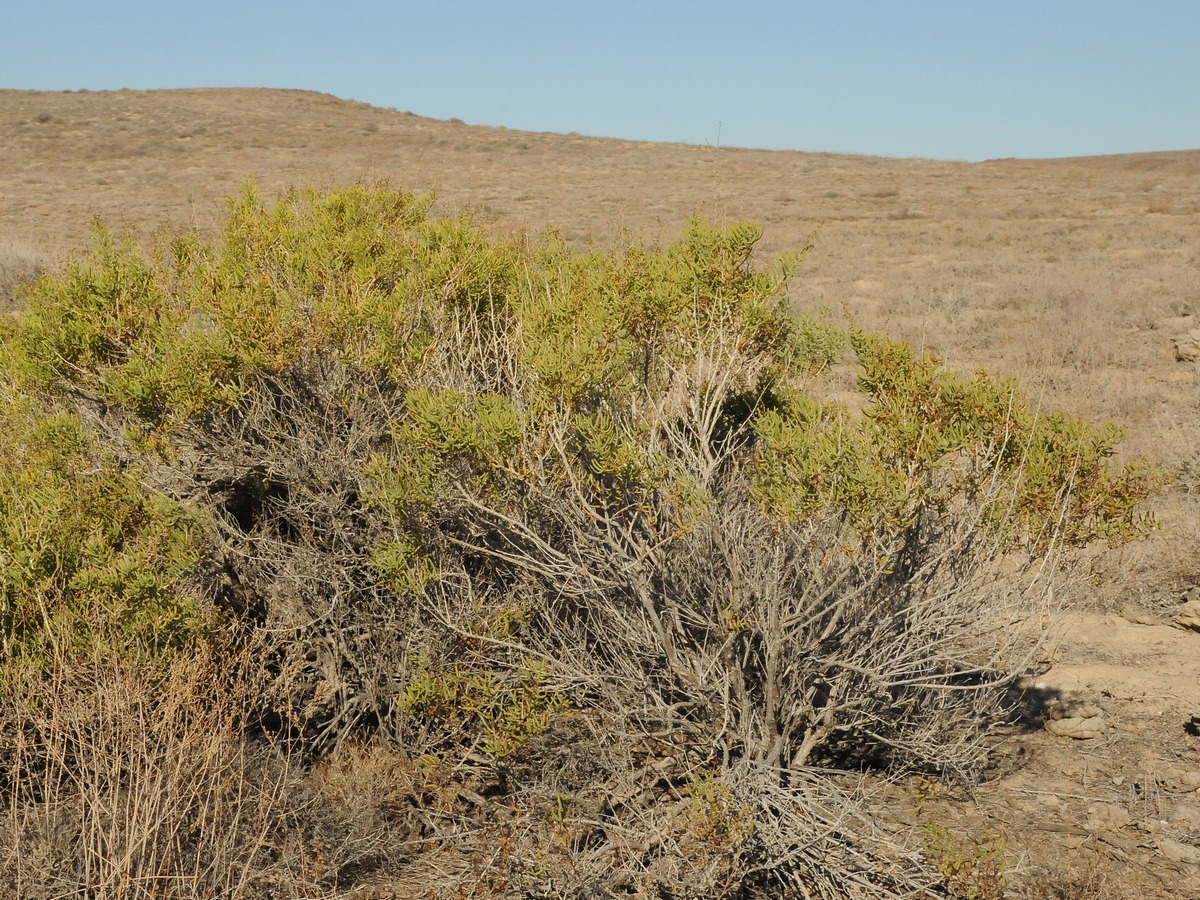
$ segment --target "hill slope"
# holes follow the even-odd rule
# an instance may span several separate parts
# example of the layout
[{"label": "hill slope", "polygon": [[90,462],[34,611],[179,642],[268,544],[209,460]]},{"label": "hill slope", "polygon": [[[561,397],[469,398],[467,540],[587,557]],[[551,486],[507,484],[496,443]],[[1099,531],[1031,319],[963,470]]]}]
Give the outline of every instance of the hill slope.
[{"label": "hill slope", "polygon": [[[383,178],[417,191],[436,190],[444,209],[471,208],[496,224],[519,229],[557,226],[568,240],[609,243],[624,229],[651,238],[677,236],[688,216],[698,211],[715,220],[750,218],[767,229],[760,249],[769,256],[818,238],[796,296],[889,328],[943,352],[951,364],[993,364],[1010,371],[1051,370],[1054,392],[1068,390],[1100,413],[1140,428],[1149,394],[1161,394],[1162,383],[1144,376],[1105,377],[1108,368],[1177,378],[1166,335],[1144,340],[1130,334],[1165,327],[1164,320],[1196,312],[1200,296],[1195,236],[1200,220],[1200,151],[1044,161],[1004,160],[974,164],[656,144],[467,126],[297,91],[207,89],[148,92],[0,92],[0,249],[46,261],[82,244],[93,216],[147,230],[165,221],[206,228],[220,217],[222,200],[253,174],[269,197],[288,185],[328,186]],[[1097,381],[1076,393],[1063,382]]]}]

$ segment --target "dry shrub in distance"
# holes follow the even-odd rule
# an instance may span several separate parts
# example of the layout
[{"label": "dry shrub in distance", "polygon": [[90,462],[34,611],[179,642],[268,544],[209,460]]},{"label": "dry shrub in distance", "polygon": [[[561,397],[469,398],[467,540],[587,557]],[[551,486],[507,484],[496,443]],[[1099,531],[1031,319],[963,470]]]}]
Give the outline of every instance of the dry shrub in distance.
[{"label": "dry shrub in distance", "polygon": [[[98,471],[131,471],[161,513],[187,511],[194,560],[109,610],[118,624],[154,598],[193,596],[207,613],[146,649],[146,666],[187,665],[211,637],[253,649],[236,682],[249,692],[235,719],[204,720],[212,695],[191,692],[201,732],[264,741],[284,773],[324,773],[327,801],[366,741],[395,755],[394,782],[378,790],[419,825],[405,850],[389,844],[315,883],[345,886],[358,876],[411,878],[425,860],[423,889],[441,896],[895,896],[933,889],[943,879],[919,851],[874,826],[853,771],[928,772],[969,779],[982,762],[982,738],[1035,635],[1022,626],[1043,597],[1062,544],[1130,538],[1144,530],[1139,504],[1155,481],[1144,467],[1109,465],[1117,432],[1027,408],[1014,384],[985,375],[957,376],[900,343],[787,312],[783,292],[797,260],[754,266],[755,226],[690,224],[679,244],[581,255],[550,234],[536,240],[496,240],[468,219],[429,219],[430,201],[384,187],[293,193],[268,206],[251,186],[235,199],[221,240],[165,233],[148,250],[98,231],[95,255],[40,283],[4,348],[11,381],[95,442]],[[860,368],[861,412],[815,399],[812,383],[848,352]],[[178,844],[148,854],[124,837],[101,855],[195,872]],[[323,871],[316,848],[302,844],[303,873]],[[129,743],[128,753],[152,761],[159,747]],[[69,580],[52,599],[68,603],[77,586]],[[277,864],[239,856],[247,872]],[[54,758],[56,743],[43,736],[36,752]]]},{"label": "dry shrub in distance", "polygon": [[0,238],[0,311],[10,309],[21,292],[25,290],[43,274],[46,268],[46,260],[43,254],[27,243],[9,238]]}]

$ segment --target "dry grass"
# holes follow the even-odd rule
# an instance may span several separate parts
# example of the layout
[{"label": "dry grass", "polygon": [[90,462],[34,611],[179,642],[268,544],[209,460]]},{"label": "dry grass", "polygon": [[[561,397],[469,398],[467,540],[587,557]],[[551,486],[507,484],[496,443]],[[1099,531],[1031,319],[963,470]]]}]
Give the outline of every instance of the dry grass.
[{"label": "dry grass", "polygon": [[0,779],[6,798],[0,810],[0,894],[32,900],[84,896],[116,900],[206,900],[213,897],[334,897],[340,885],[381,855],[403,858],[396,848],[404,830],[381,818],[379,802],[369,803],[362,792],[334,791],[323,770],[307,771],[282,744],[248,728],[255,707],[242,660],[202,653],[173,661],[159,672],[144,662],[71,658],[64,653],[54,660],[50,670],[4,687],[0,718]]}]

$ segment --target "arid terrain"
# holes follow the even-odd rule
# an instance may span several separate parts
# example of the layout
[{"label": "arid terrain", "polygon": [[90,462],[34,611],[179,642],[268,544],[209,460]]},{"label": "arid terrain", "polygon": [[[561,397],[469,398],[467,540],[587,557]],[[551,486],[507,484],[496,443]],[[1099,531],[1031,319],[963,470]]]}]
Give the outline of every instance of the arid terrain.
[{"label": "arid terrain", "polygon": [[[1145,456],[1173,476],[1153,506],[1161,527],[1149,538],[1113,552],[1098,547],[1080,565],[1044,659],[1030,675],[1028,717],[998,737],[995,768],[971,796],[935,797],[923,810],[966,835],[1003,835],[1012,894],[1048,897],[1200,897],[1200,740],[1189,717],[1200,704],[1200,633],[1171,624],[1187,593],[1200,582],[1200,151],[1088,158],[964,163],[648,143],[489,128],[423,118],[303,91],[197,89],[159,92],[0,92],[0,288],[7,303],[18,284],[86,246],[93,219],[145,235],[166,223],[211,230],[221,221],[224,200],[251,176],[270,197],[290,185],[319,187],[386,180],[411,190],[436,192],[442,212],[467,210],[503,231],[557,229],[572,244],[608,247],[624,239],[674,239],[693,213],[718,222],[747,218],[762,225],[761,258],[812,246],[790,289],[797,308],[827,308],[835,318],[885,330],[938,353],[955,369],[985,368],[1015,377],[1043,405],[1117,423],[1126,431],[1123,453]],[[1085,700],[1101,709],[1107,728],[1095,738],[1074,740],[1044,731],[1039,696]],[[902,821],[904,796],[881,797]]]}]

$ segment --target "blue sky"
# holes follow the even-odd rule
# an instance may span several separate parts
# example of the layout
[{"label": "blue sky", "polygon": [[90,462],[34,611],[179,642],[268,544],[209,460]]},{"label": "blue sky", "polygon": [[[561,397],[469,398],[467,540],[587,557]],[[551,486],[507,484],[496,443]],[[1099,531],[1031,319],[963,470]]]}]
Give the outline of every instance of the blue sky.
[{"label": "blue sky", "polygon": [[977,0],[779,2],[498,0],[494,2],[378,2],[117,0],[106,4],[65,0],[7,0],[0,40],[0,88],[85,89],[256,86],[308,89],[433,117],[523,129],[720,145],[970,160],[1008,156],[1039,157],[1200,148],[1200,0]]}]

